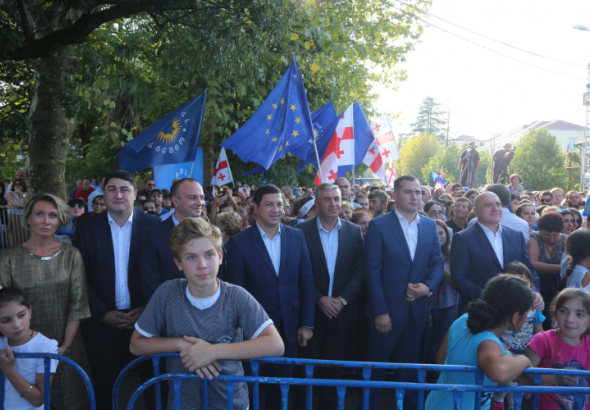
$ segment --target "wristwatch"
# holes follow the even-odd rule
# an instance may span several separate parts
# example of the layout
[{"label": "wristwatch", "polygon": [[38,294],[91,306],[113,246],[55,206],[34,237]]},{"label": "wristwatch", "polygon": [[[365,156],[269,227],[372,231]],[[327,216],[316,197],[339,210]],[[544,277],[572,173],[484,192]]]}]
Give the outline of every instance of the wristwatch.
[{"label": "wristwatch", "polygon": [[347,301],[341,297],[338,298],[342,301],[343,305],[343,306],[347,306]]},{"label": "wristwatch", "polygon": [[427,298],[430,298],[433,294],[434,293],[432,289],[428,286],[427,286],[429,290],[429,293],[427,294]]}]

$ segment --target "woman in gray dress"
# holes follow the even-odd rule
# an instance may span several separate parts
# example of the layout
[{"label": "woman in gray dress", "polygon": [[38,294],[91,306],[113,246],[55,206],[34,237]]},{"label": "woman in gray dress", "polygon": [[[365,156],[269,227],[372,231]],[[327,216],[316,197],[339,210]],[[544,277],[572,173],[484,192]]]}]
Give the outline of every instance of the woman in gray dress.
[{"label": "woman in gray dress", "polygon": [[[52,194],[43,194],[35,197],[28,203],[23,215],[22,224],[30,229],[30,238],[24,243],[14,246],[3,252],[0,261],[0,285],[20,288],[24,292],[32,307],[31,327],[37,330],[49,338],[57,340],[59,353],[73,360],[87,370],[87,359],[78,328],[81,320],[90,317],[86,288],[85,272],[81,256],[78,250],[72,246],[55,241],[53,237],[56,230],[68,220],[69,210],[62,200]],[[59,366],[51,387],[51,403],[54,408],[60,410],[80,410],[89,408],[86,390],[80,377],[68,366],[63,364]]]}]

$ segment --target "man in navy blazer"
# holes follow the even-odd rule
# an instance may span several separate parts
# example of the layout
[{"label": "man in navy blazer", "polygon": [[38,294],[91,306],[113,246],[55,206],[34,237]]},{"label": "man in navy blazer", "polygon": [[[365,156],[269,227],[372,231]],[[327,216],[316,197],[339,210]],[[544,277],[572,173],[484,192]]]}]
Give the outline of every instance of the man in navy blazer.
[{"label": "man in navy blazer", "polygon": [[[74,236],[73,245],[78,248],[82,256],[86,274],[89,305],[92,318],[82,323],[81,328],[91,368],[97,401],[97,409],[110,409],[112,405],[111,398],[113,385],[120,371],[134,358],[129,351],[130,338],[136,322],[146,305],[141,288],[140,253],[141,243],[148,230],[158,222],[158,218],[133,209],[133,205],[137,190],[134,178],[126,171],[113,171],[105,177],[104,197],[107,210],[79,222]],[[150,378],[149,367],[144,367],[143,379]]]},{"label": "man in navy blazer", "polygon": [[[308,221],[299,224],[295,227],[303,231],[312,263],[315,288],[315,299],[316,305],[314,335],[305,348],[300,349],[300,358],[343,361],[346,346],[355,317],[355,300],[364,283],[363,266],[363,239],[360,227],[348,221],[339,218],[342,200],[341,193],[338,185],[325,183],[317,187],[315,205],[318,210],[318,216]],[[337,409],[338,403],[336,387],[319,387],[319,409]],[[317,367],[314,378],[338,379],[341,370],[337,367]],[[302,399],[296,403],[300,409],[304,408],[304,393],[297,396]]]},{"label": "man in navy blazer", "polygon": [[204,201],[204,193],[201,185],[195,180],[191,178],[186,178],[175,182],[170,190],[171,200],[174,205],[172,216],[158,222],[152,229],[148,231],[142,245],[141,254],[142,290],[147,303],[158,287],[165,281],[179,278],[183,279],[185,275],[178,268],[174,262],[168,243],[172,229],[187,217],[200,217]]},{"label": "man in navy blazer", "polygon": [[[421,186],[418,180],[411,175],[405,175],[395,181],[393,194],[396,206],[394,210],[372,220],[369,225],[365,240],[365,273],[368,291],[369,341],[367,362],[388,362],[393,353],[393,362],[404,363],[418,363],[422,336],[428,314],[429,300],[441,281],[443,270],[443,262],[440,244],[435,222],[431,219],[418,215],[418,209],[421,199]],[[407,390],[403,409],[413,409],[417,407],[417,393]],[[369,409],[375,409],[380,401],[381,389],[371,389]],[[416,382],[416,372],[399,371],[398,381]],[[373,369],[371,380],[383,381],[385,372],[382,370]]]},{"label": "man in navy blazer", "polygon": [[[280,189],[273,185],[266,185],[256,190],[253,204],[257,217],[256,223],[246,230],[232,237],[228,244],[227,272],[228,282],[241,286],[251,293],[267,313],[282,337],[285,347],[284,357],[296,357],[298,345],[305,346],[313,334],[315,305],[315,293],[313,277],[309,254],[303,232],[280,223],[283,213],[283,199]],[[268,388],[267,409],[280,409],[281,398],[279,385]],[[271,374],[278,377],[291,377],[293,367],[286,365],[271,366]]]},{"label": "man in navy blazer", "polygon": [[[474,212],[478,219],[475,224],[454,235],[450,255],[450,268],[453,287],[460,293],[461,300],[459,309],[461,313],[469,302],[480,297],[482,291],[487,281],[503,271],[504,267],[512,262],[521,262],[529,268],[533,277],[533,288],[538,292],[540,288],[540,282],[538,274],[531,263],[525,239],[521,232],[501,225],[502,213],[502,205],[498,196],[492,192],[484,192],[475,199]],[[543,309],[543,301],[539,294],[535,293],[535,308]]]}]

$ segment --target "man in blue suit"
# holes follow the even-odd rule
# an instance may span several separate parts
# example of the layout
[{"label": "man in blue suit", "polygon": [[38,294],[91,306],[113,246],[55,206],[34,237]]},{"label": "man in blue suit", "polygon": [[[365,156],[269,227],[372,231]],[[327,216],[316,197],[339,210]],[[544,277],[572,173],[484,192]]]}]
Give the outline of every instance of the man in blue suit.
[{"label": "man in blue suit", "polygon": [[[474,210],[478,222],[453,236],[450,257],[450,268],[453,287],[460,293],[461,300],[459,309],[460,313],[471,300],[479,298],[487,281],[495,276],[503,270],[505,266],[512,262],[521,262],[529,268],[533,277],[533,287],[537,293],[540,288],[540,282],[538,274],[531,263],[525,239],[521,232],[501,225],[502,213],[502,205],[498,196],[492,192],[484,192],[475,199]],[[544,305],[540,295],[535,293],[534,307],[542,310]]]},{"label": "man in blue suit", "polygon": [[[72,245],[78,248],[82,256],[86,274],[88,297],[92,318],[82,324],[81,328],[91,368],[97,401],[97,409],[108,409],[112,407],[111,398],[113,385],[119,373],[134,358],[129,351],[130,338],[137,320],[145,308],[146,303],[141,290],[140,251],[142,240],[150,228],[159,222],[157,218],[133,209],[133,205],[137,190],[135,179],[126,171],[113,171],[105,177],[104,187],[104,197],[107,211],[79,221]],[[153,376],[148,365],[140,369],[143,381]]]},{"label": "man in blue suit", "polygon": [[174,262],[168,243],[171,231],[179,223],[187,217],[200,217],[204,201],[204,193],[200,184],[192,178],[186,178],[175,182],[172,186],[170,193],[172,202],[174,206],[172,216],[160,221],[147,234],[142,245],[141,256],[142,288],[144,297],[148,301],[159,286],[165,281],[173,279],[183,278],[186,276],[178,268]]},{"label": "man in blue suit", "polygon": [[[421,185],[413,175],[405,175],[395,181],[393,194],[396,206],[393,211],[371,220],[365,239],[365,272],[367,283],[369,304],[367,314],[371,319],[369,323],[369,341],[367,361],[374,362],[388,362],[393,352],[393,362],[408,363],[417,363],[419,359],[421,339],[428,313],[428,299],[437,288],[442,277],[443,265],[440,243],[435,223],[432,219],[420,217],[418,210],[421,199]],[[417,407],[417,394],[407,390],[403,409],[412,409]],[[370,402],[370,409],[375,409],[380,401],[381,389],[371,389]],[[399,371],[399,381],[416,382],[416,372]],[[383,381],[385,372],[383,370],[373,370],[371,380]]]},{"label": "man in blue suit", "polygon": [[[285,346],[285,357],[297,357],[298,344],[305,347],[313,334],[315,306],[315,292],[313,274],[309,255],[303,232],[280,223],[283,213],[283,199],[280,189],[273,185],[266,185],[256,190],[253,204],[257,219],[253,226],[231,238],[228,244],[227,273],[228,282],[241,286],[251,293],[266,311],[281,335]],[[281,409],[281,397],[279,385],[269,386],[267,401],[267,409]],[[292,377],[293,365],[275,365],[270,368],[272,376],[281,377]]]}]

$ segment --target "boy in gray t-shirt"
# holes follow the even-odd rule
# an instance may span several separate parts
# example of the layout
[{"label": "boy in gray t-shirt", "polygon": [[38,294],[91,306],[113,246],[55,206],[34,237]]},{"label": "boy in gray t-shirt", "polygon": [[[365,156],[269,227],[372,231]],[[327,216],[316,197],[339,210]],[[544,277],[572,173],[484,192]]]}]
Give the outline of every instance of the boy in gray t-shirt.
[{"label": "boy in gray t-shirt", "polygon": [[[241,361],[264,356],[282,356],[284,348],[281,338],[265,311],[251,295],[243,288],[220,281],[216,278],[221,258],[221,234],[218,228],[201,219],[187,218],[172,230],[169,243],[177,266],[185,273],[186,279],[178,279],[165,282],[157,289],[137,323],[131,339],[131,352],[137,355],[180,352],[181,358],[167,358],[167,372],[172,373],[186,373],[195,372],[202,378],[212,378],[219,375],[243,375]],[[185,380],[181,386],[181,409],[201,409],[201,381]],[[209,382],[209,405],[211,409],[225,409],[227,397],[225,382]],[[247,409],[249,403],[246,383],[236,383],[234,387],[234,409]],[[173,408],[173,391],[171,383],[167,408]]]}]

